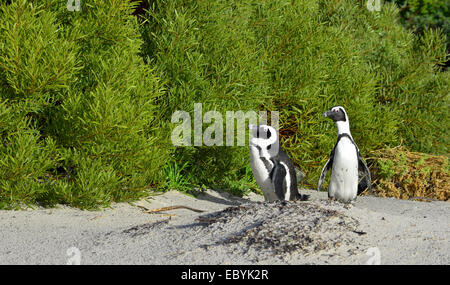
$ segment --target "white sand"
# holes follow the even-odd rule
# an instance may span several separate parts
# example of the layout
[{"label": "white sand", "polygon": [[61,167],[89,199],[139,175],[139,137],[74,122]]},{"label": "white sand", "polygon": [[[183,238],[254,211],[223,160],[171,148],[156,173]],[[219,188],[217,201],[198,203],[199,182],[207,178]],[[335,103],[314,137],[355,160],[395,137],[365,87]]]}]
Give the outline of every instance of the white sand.
[{"label": "white sand", "polygon": [[[19,211],[0,211],[0,264],[66,264],[73,257],[67,255],[67,249],[74,247],[80,249],[80,264],[364,264],[378,261],[382,264],[450,264],[450,204],[446,202],[423,202],[371,197],[359,197],[353,206],[347,207],[337,202],[328,202],[326,193],[306,190],[301,193],[312,195],[309,202],[288,203],[284,206],[279,204],[261,203],[263,197],[253,194],[245,198],[234,197],[224,192],[209,191],[195,198],[173,191],[134,203],[152,209],[176,205],[183,205],[206,211],[198,214],[185,208],[152,214],[146,213],[140,208],[126,203],[115,204],[110,208],[99,211],[84,211],[67,207]],[[207,215],[231,206],[246,205],[236,210]],[[293,243],[301,247],[283,251]],[[273,239],[265,245],[264,234]],[[294,231],[296,236],[289,236]],[[205,223],[209,218],[210,224]]]}]

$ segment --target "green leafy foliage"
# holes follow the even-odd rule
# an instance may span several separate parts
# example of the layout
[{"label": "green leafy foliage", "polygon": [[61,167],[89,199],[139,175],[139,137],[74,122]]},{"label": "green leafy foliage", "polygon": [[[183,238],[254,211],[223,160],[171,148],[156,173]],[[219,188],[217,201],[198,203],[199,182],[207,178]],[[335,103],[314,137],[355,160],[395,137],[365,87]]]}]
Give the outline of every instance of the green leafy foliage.
[{"label": "green leafy foliage", "polygon": [[194,103],[202,103],[202,114],[215,109],[225,116],[226,111],[280,111],[280,142],[307,177],[299,184],[315,188],[319,173],[335,142],[335,125],[321,115],[333,105],[344,105],[350,117],[352,133],[363,155],[388,146],[405,145],[409,150],[448,155],[449,135],[449,71],[443,72],[437,67],[448,61],[445,31],[426,29],[418,36],[408,32],[399,21],[399,10],[394,4],[384,3],[380,12],[366,10],[366,1],[286,0],[255,1],[249,0],[218,1],[154,0],[141,25],[132,14],[135,0],[81,1],[81,11],[68,11],[64,0],[14,0],[0,5],[0,208],[15,208],[35,204],[48,206],[63,203],[82,208],[93,208],[113,202],[135,199],[147,194],[150,186],[158,189],[219,188],[241,195],[258,188],[251,173],[247,146],[205,146],[173,147],[169,140],[172,129],[171,116],[177,110],[187,111],[193,116]]},{"label": "green leafy foliage", "polygon": [[164,186],[165,189],[168,190],[176,189],[177,190],[186,192],[191,190],[191,181],[190,183],[191,178],[189,174],[183,173],[183,170],[188,166],[187,162],[180,166],[175,162],[167,165],[164,170],[166,178],[166,182]]},{"label": "green leafy foliage", "polygon": [[[344,105],[350,117],[352,133],[363,154],[375,149],[403,144],[416,151],[447,154],[449,121],[449,72],[438,72],[437,64],[446,62],[445,37],[438,31],[426,30],[423,37],[416,37],[404,29],[398,21],[398,10],[394,4],[384,4],[380,12],[367,11],[366,1],[316,1],[312,0],[294,1],[169,1],[155,1],[147,16],[148,26],[143,32],[144,44],[143,53],[155,66],[160,76],[167,79],[167,93],[161,102],[166,110],[165,119],[170,121],[170,115],[176,110],[192,111],[194,103],[203,103],[203,111],[218,110],[224,114],[226,110],[280,110],[280,133],[283,147],[289,152],[295,163],[307,172],[306,186],[315,187],[320,170],[335,142],[335,125],[322,117],[322,112],[334,105]],[[176,150],[176,160],[181,163],[188,162],[198,184],[215,185],[226,185],[226,181],[245,180],[248,152],[247,148],[215,147],[187,147]]]},{"label": "green leafy foliage", "polygon": [[450,2],[443,0],[387,0],[395,3],[399,6],[402,23],[408,28],[419,34],[428,28],[437,28],[441,29],[443,33],[447,35],[447,48],[450,49]]},{"label": "green leafy foliage", "polygon": [[142,43],[136,19],[130,15],[132,7],[127,1],[82,1],[82,12],[68,12],[64,0],[32,1],[18,0],[0,6],[0,80],[2,104],[0,123],[2,133],[0,202],[2,207],[14,207],[37,203],[44,205],[64,203],[83,208],[93,208],[115,201],[122,201],[143,196],[147,193],[149,186],[160,182],[165,158],[169,154],[166,134],[161,131],[160,122],[156,121],[158,109],[155,100],[162,95],[162,85],[150,66],[145,64],[139,54]]}]

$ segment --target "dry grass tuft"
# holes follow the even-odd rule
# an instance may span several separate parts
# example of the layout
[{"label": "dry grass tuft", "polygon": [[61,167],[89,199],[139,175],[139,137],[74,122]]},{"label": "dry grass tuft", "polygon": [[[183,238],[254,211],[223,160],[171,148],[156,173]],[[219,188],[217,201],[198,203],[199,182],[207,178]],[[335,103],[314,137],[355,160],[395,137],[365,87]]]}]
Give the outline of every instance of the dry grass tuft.
[{"label": "dry grass tuft", "polygon": [[425,201],[434,200],[448,201],[450,194],[449,158],[446,156],[441,156],[415,152],[411,152],[403,147],[397,147],[393,148],[388,148],[372,152],[367,162],[371,165],[371,170],[373,177],[374,189],[374,194],[383,197],[393,197],[401,199],[416,199]]}]

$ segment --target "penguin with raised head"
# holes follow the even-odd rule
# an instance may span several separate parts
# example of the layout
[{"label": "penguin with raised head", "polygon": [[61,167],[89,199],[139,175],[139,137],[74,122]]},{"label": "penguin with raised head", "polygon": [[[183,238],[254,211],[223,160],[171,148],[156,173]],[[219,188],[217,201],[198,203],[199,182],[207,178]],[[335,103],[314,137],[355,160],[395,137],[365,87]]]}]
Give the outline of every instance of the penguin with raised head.
[{"label": "penguin with raised head", "polygon": [[355,200],[358,193],[362,192],[362,186],[359,186],[359,172],[363,173],[363,180],[365,180],[365,184],[361,183],[361,185],[367,186],[371,192],[371,176],[368,168],[361,156],[358,148],[350,132],[349,119],[347,114],[344,108],[340,106],[335,106],[328,110],[323,115],[333,120],[337,126],[337,141],[332,151],[328,160],[324,166],[321,173],[318,184],[318,191],[320,191],[327,172],[331,169],[330,181],[328,189],[328,197],[334,199],[347,203]]},{"label": "penguin with raised head", "polygon": [[250,163],[252,171],[256,181],[263,192],[266,201],[285,200],[307,200],[308,196],[299,194],[297,184],[297,176],[292,161],[286,153],[280,146],[277,132],[273,127],[266,125],[249,125],[249,129],[253,132],[253,136],[250,140]]}]

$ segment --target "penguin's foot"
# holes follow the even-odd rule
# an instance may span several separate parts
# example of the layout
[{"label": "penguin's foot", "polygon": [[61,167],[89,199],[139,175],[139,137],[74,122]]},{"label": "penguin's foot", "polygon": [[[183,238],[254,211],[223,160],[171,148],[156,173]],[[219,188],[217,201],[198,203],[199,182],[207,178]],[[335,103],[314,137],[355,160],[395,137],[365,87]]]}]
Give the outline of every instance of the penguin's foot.
[{"label": "penguin's foot", "polygon": [[352,208],[355,204],[355,200],[352,200],[344,204],[344,208],[348,209]]},{"label": "penguin's foot", "polygon": [[310,197],[310,195],[307,195],[303,194],[305,195],[300,195],[300,199],[298,200],[303,201],[308,201]]}]

